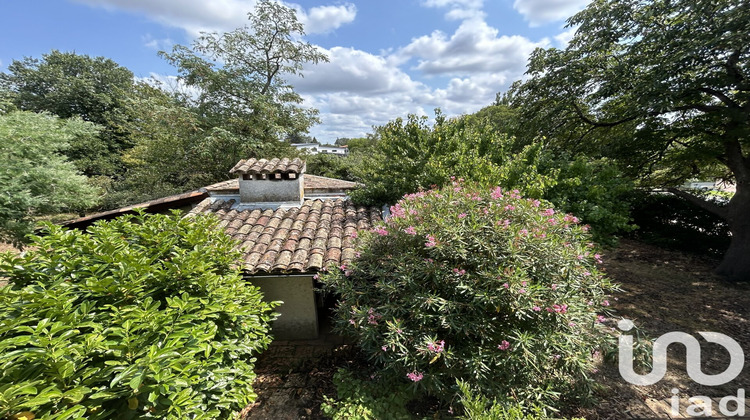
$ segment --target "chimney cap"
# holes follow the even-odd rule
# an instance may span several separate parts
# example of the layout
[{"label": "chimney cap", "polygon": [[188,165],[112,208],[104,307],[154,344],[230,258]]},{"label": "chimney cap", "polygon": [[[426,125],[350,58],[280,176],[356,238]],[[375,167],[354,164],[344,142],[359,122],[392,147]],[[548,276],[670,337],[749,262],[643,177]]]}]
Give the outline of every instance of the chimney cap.
[{"label": "chimney cap", "polygon": [[251,175],[276,173],[293,174],[298,175],[304,173],[306,168],[306,162],[298,158],[291,159],[287,158],[280,159],[276,158],[270,160],[266,159],[258,159],[252,158],[250,159],[241,159],[230,171],[231,174]]}]

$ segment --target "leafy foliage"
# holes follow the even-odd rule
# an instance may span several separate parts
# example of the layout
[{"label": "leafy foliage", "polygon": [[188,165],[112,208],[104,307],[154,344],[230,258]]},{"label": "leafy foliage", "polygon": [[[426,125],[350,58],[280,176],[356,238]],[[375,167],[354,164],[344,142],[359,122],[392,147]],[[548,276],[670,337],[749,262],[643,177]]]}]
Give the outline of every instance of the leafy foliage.
[{"label": "leafy foliage", "polygon": [[678,197],[663,193],[642,193],[635,199],[633,214],[634,222],[639,228],[633,233],[640,239],[660,246],[698,254],[720,257],[729,245],[731,238],[727,222],[717,216]]},{"label": "leafy foliage", "polygon": [[76,170],[74,166],[62,155],[72,142],[87,138],[94,138],[98,132],[98,128],[92,124],[76,119],[62,121],[53,116],[28,112],[15,111],[4,115],[0,114],[0,169],[0,240],[18,244],[24,241],[24,236],[32,231],[33,225],[33,217],[65,210],[76,210],[85,208],[96,202],[96,192]]},{"label": "leafy foliage", "polygon": [[262,0],[257,3],[255,10],[247,15],[251,26],[224,33],[203,33],[195,42],[192,49],[181,45],[176,45],[171,53],[161,52],[162,56],[179,70],[181,78],[187,86],[198,88],[197,106],[200,114],[206,117],[208,126],[222,128],[242,137],[266,141],[274,141],[284,138],[286,134],[297,134],[306,132],[310,125],[317,121],[317,110],[301,108],[302,98],[284,78],[301,74],[303,64],[328,60],[313,45],[299,41],[298,37],[304,35],[303,25],[297,19],[295,10],[274,1]]},{"label": "leafy foliage", "polygon": [[20,110],[51,113],[65,119],[76,117],[103,127],[98,136],[88,136],[73,140],[65,153],[78,169],[88,176],[116,177],[121,170],[120,153],[130,147],[127,134],[120,125],[125,121],[120,111],[125,99],[135,85],[132,72],[109,59],[53,50],[39,59],[28,57],[20,61],[14,60],[8,67],[8,73],[0,73],[0,84],[12,93],[12,101]]},{"label": "leafy foliage", "polygon": [[407,384],[399,383],[380,378],[370,378],[366,380],[358,377],[354,372],[341,368],[334,376],[333,380],[336,385],[337,399],[326,397],[324,402],[321,406],[323,413],[334,420],[377,420],[386,418],[395,420],[412,418],[405,406],[413,396]]},{"label": "leafy foliage", "polygon": [[612,243],[616,232],[629,229],[629,195],[633,187],[631,182],[622,176],[615,164],[606,159],[573,158],[568,154],[551,152],[542,141],[524,146],[498,129],[498,118],[471,116],[461,118],[447,119],[438,112],[432,127],[427,124],[427,118],[410,115],[406,121],[397,119],[377,129],[378,140],[369,156],[353,168],[354,177],[364,182],[365,187],[351,194],[356,201],[372,204],[393,203],[405,194],[436,186],[445,186],[453,175],[488,185],[500,185],[505,188],[516,189],[528,197],[549,200],[562,210],[573,213],[592,226],[595,239],[603,243]]},{"label": "leafy foliage", "polygon": [[486,396],[560,406],[562,400],[587,397],[591,384],[587,374],[592,367],[592,353],[606,341],[600,323],[609,304],[605,295],[614,288],[595,266],[601,257],[591,248],[590,237],[574,216],[561,214],[540,201],[521,198],[516,191],[491,190],[458,182],[440,189],[407,195],[392,208],[388,221],[365,234],[360,243],[360,256],[349,266],[333,267],[321,277],[327,291],[340,295],[336,323],[337,329],[352,336],[385,377],[412,381],[415,389],[449,399],[456,395],[455,381],[461,379]]},{"label": "leafy foliage", "polygon": [[700,197],[675,190],[678,195],[726,220],[732,232],[732,241],[717,272],[733,280],[746,280],[750,275],[750,223],[747,218],[750,208],[750,50],[750,13],[743,0],[598,0],[567,21],[570,26],[578,26],[575,35],[565,49],[539,49],[531,57],[526,81],[517,85],[511,95],[511,103],[521,110],[522,131],[547,136],[558,148],[616,159],[622,169],[631,176],[640,178],[643,185],[675,187],[690,178],[719,179],[736,182],[737,192],[727,206],[722,207]]},{"label": "leafy foliage", "polygon": [[273,318],[270,312],[275,305],[262,302],[259,290],[245,283],[234,265],[238,254],[231,240],[217,229],[215,219],[204,217],[183,219],[176,215],[139,215],[96,224],[85,233],[48,225],[43,236],[34,237],[33,248],[21,257],[8,254],[0,256],[0,277],[8,278],[9,284],[0,288],[0,417],[28,411],[44,419],[131,419],[135,418],[192,419],[228,418],[256,397],[252,390],[254,357],[270,343],[268,322]]}]

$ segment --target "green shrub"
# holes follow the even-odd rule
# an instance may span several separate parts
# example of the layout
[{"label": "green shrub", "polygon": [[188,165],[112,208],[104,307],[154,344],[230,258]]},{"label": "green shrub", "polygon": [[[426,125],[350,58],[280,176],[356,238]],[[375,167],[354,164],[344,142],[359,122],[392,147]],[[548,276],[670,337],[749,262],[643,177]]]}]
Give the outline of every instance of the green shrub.
[{"label": "green shrub", "polygon": [[[654,193],[644,192],[638,195],[634,203],[633,220],[638,227],[634,234],[639,239],[659,246],[702,255],[709,255],[715,257],[721,257],[729,246],[731,237],[728,224],[725,220],[679,197],[665,193]],[[713,200],[718,204],[726,203],[725,199],[718,199]]]},{"label": "green shrub", "polygon": [[398,119],[376,129],[378,140],[364,159],[353,166],[351,173],[366,185],[352,192],[352,199],[363,204],[392,204],[404,195],[436,186],[441,187],[450,184],[450,176],[455,175],[487,186],[499,185],[507,189],[517,189],[527,197],[548,200],[563,211],[572,213],[590,226],[595,241],[608,245],[615,243],[613,234],[632,229],[629,214],[633,182],[627,179],[612,161],[605,159],[593,159],[550,151],[542,140],[523,146],[515,139],[498,130],[497,125],[485,119],[468,116],[448,119],[437,111],[434,125],[429,126],[426,117],[409,116],[406,120]]},{"label": "green shrub", "polygon": [[390,419],[395,420],[412,418],[405,406],[414,395],[407,384],[392,381],[387,378],[375,377],[364,379],[357,377],[354,372],[341,368],[334,376],[337,393],[337,399],[326,397],[324,402],[321,406],[323,413],[334,420],[369,420]]},{"label": "green shrub", "polygon": [[515,191],[491,190],[455,182],[450,187],[407,195],[391,208],[391,217],[361,238],[358,258],[350,265],[327,270],[321,277],[327,291],[340,295],[336,324],[338,329],[354,337],[379,370],[379,374],[413,384],[417,390],[449,400],[457,395],[456,380],[462,380],[484,395],[501,400],[508,398],[543,405],[561,406],[561,399],[586,398],[591,390],[588,374],[592,367],[592,355],[607,338],[600,323],[609,304],[606,295],[613,287],[595,266],[600,259],[588,235],[573,216],[556,212],[547,203],[521,198]]},{"label": "green shrub", "polygon": [[85,233],[47,225],[43,236],[34,237],[31,249],[24,256],[3,255],[0,259],[0,278],[6,277],[10,284],[0,288],[0,418],[28,411],[43,419],[131,419],[135,418],[194,419],[228,418],[256,398],[252,390],[254,357],[270,343],[268,324],[274,304],[262,303],[260,290],[245,283],[234,265],[238,255],[231,240],[218,229],[215,219],[204,217],[182,219],[177,215],[139,215],[96,224]]}]

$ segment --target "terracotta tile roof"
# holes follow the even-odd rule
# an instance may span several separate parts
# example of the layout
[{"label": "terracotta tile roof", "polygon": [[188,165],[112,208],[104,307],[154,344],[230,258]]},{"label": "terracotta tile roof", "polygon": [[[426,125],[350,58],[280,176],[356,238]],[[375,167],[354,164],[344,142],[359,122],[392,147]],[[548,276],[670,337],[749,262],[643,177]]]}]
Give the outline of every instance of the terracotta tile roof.
[{"label": "terracotta tile roof", "polygon": [[304,179],[305,185],[305,189],[316,189],[339,190],[350,190],[360,185],[354,182],[331,178],[306,174],[305,173]]},{"label": "terracotta tile roof", "polygon": [[[354,182],[331,178],[305,174],[304,176],[305,190],[317,190],[321,189],[334,190],[350,190],[355,188],[358,184]],[[204,187],[205,190],[209,192],[214,192],[233,193],[238,194],[239,188],[239,184],[238,179],[232,179],[230,180],[224,181]]]},{"label": "terracotta tile roof", "polygon": [[270,160],[264,159],[258,159],[253,158],[240,160],[230,171],[231,174],[255,175],[259,174],[280,173],[297,175],[304,172],[305,166],[305,162],[298,158],[291,159],[285,158],[282,159],[276,158]]},{"label": "terracotta tile roof", "polygon": [[381,219],[381,211],[376,207],[357,207],[348,200],[307,200],[300,207],[272,209],[255,209],[237,210],[235,201],[208,198],[193,209],[189,214],[214,213],[221,221],[220,227],[229,235],[241,243],[244,254],[243,267],[248,274],[265,273],[308,273],[317,271],[331,263],[338,265],[350,262],[355,256],[355,239],[350,236],[358,230],[368,229]]}]

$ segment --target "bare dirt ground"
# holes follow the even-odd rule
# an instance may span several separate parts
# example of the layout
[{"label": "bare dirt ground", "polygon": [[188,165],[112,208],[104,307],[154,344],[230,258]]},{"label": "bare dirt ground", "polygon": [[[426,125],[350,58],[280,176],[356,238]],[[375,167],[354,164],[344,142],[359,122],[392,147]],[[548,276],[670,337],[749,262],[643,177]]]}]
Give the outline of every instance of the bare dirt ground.
[{"label": "bare dirt ground", "polygon": [[[666,400],[673,396],[672,389],[677,388],[682,401],[680,411],[684,416],[688,397],[703,395],[716,398],[737,394],[738,389],[750,389],[750,284],[728,284],[710,273],[717,261],[667,250],[630,240],[622,240],[618,247],[605,256],[605,266],[610,277],[624,289],[616,295],[617,301],[613,301],[617,316],[630,319],[652,339],[670,331],[681,331],[693,335],[701,341],[702,371],[708,374],[723,372],[729,364],[729,353],[719,345],[706,342],[697,335],[699,331],[720,332],[734,339],[742,346],[745,353],[745,369],[735,380],[722,386],[710,387],[697,384],[686,374],[684,346],[670,345],[668,371],[663,380],[651,386],[642,387],[629,384],[622,379],[615,365],[604,362],[596,379],[604,388],[599,396],[601,403],[594,408],[582,409],[577,412],[590,420],[609,419],[621,419],[628,415],[635,417],[649,417],[670,418],[653,407],[654,400]],[[714,417],[718,407],[714,406]]]}]

